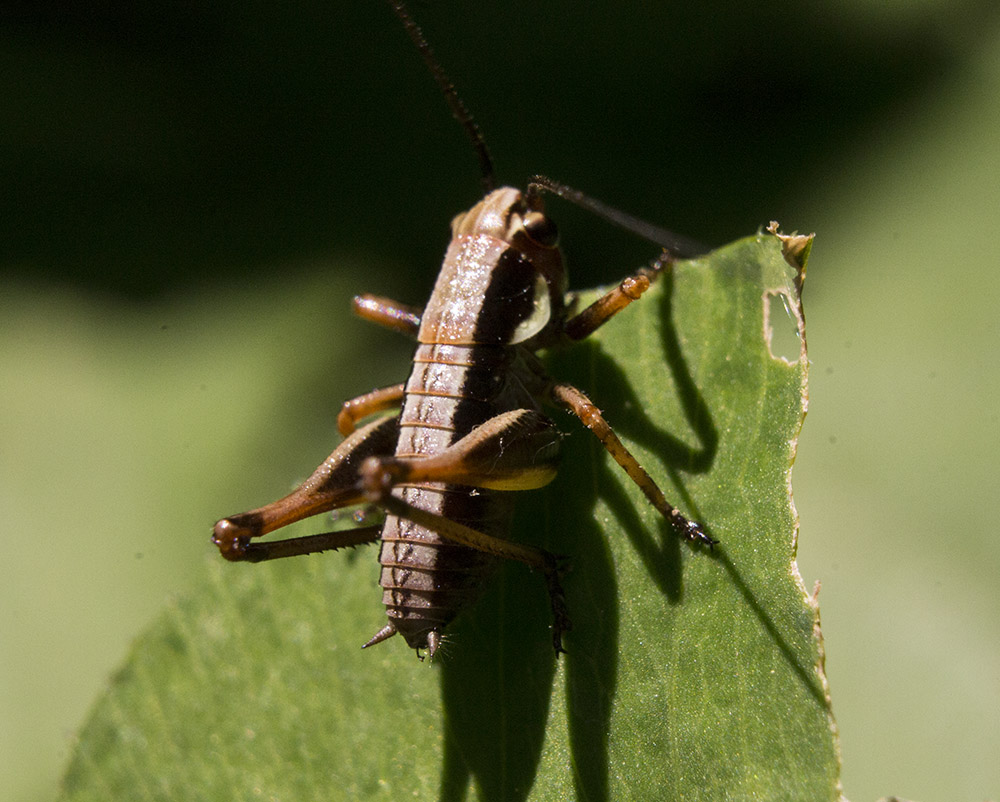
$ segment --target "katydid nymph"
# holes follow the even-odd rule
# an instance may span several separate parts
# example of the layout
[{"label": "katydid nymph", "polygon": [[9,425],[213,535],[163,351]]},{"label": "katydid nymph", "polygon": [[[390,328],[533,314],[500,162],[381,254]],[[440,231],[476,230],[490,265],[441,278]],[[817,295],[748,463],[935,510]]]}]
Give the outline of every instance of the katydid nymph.
[{"label": "katydid nymph", "polygon": [[[345,439],[303,484],[286,497],[265,506],[218,521],[212,539],[227,560],[254,562],[380,541],[381,584],[388,621],[364,646],[371,646],[399,633],[420,656],[436,654],[446,625],[477,596],[485,575],[501,559],[517,560],[540,571],[547,585],[553,616],[552,639],[557,655],[570,624],[557,558],[546,550],[507,539],[515,491],[541,488],[555,477],[561,433],[543,411],[545,405],[564,408],[584,424],[682,538],[711,547],[716,541],[671,505],[583,391],[548,375],[536,351],[586,337],[642,295],[678,253],[692,250],[687,242],[540,175],[531,178],[525,191],[496,186],[493,164],[481,134],[402,2],[391,3],[445,96],[453,114],[469,135],[480,161],[484,197],[468,211],[453,218],[451,239],[433,292],[422,310],[368,294],[354,299],[354,311],[369,320],[413,336],[418,342],[409,379],[344,402],[337,424]],[[572,312],[556,226],[544,210],[544,192],[559,195],[661,246],[661,254],[581,312]],[[357,504],[374,504],[387,514],[382,524],[275,541],[255,539],[309,516]],[[399,412],[359,426],[363,419],[398,408]]]}]

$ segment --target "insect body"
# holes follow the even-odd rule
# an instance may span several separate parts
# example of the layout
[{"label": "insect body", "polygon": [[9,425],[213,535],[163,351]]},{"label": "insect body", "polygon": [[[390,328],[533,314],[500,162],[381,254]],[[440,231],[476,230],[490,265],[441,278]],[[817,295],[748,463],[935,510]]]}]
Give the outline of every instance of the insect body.
[{"label": "insect body", "polygon": [[[501,558],[514,559],[542,571],[547,583],[554,618],[553,643],[558,654],[568,622],[556,558],[542,549],[506,540],[514,491],[539,488],[554,478],[561,434],[541,409],[545,403],[569,410],[588,427],[678,533],[692,541],[712,545],[714,541],[667,502],[660,490],[621,442],[583,391],[549,377],[534,351],[567,340],[581,340],[642,294],[669,257],[628,277],[587,309],[571,315],[566,300],[566,280],[554,225],[544,212],[541,189],[560,190],[559,185],[538,178],[525,193],[507,187],[490,191],[476,206],[452,221],[452,239],[431,297],[422,312],[372,295],[355,298],[355,310],[365,318],[416,336],[418,343],[409,380],[345,402],[337,421],[345,440],[302,485],[285,498],[255,510],[222,519],[215,526],[213,540],[227,559],[258,561],[380,541],[381,583],[388,621],[364,646],[370,646],[400,632],[411,647],[434,656],[444,628],[475,596],[486,572]],[[332,509],[361,503],[377,504],[387,512],[383,525],[268,542],[253,540],[294,521]],[[398,406],[400,413],[354,429],[363,418]]]}]

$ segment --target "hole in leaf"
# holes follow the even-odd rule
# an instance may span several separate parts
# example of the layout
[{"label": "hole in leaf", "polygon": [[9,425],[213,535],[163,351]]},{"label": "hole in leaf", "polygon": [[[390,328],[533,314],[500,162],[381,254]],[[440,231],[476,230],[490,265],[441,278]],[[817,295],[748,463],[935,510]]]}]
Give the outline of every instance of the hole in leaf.
[{"label": "hole in leaf", "polygon": [[764,332],[771,358],[780,359],[790,364],[796,363],[801,356],[802,346],[798,317],[793,310],[792,303],[785,292],[770,291],[764,294]]}]

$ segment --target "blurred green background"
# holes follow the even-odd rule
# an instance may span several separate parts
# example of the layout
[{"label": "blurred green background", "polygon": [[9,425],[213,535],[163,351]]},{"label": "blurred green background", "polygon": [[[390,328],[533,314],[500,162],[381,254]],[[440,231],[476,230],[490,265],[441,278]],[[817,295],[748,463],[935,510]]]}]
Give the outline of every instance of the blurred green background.
[{"label": "blurred green background", "polygon": [[[409,344],[349,317],[349,296],[367,290],[420,304],[436,276],[451,217],[478,197],[475,160],[394,18],[381,3],[216,6],[162,2],[77,6],[14,2],[0,10],[0,518],[0,772],[7,799],[51,800],[78,727],[135,637],[170,597],[196,588],[212,555],[207,535],[215,519],[274,497],[310,471],[338,441],[333,420],[341,399],[404,377]],[[812,369],[810,406],[793,481],[801,520],[800,567],[808,586],[818,579],[833,703],[841,732],[846,796],[860,802],[889,793],[924,801],[1000,798],[1000,542],[991,503],[997,482],[999,266],[992,245],[1000,215],[1000,16],[993,2],[871,2],[668,5],[514,1],[501,4],[420,3],[413,10],[484,130],[507,184],[541,171],[659,224],[717,246],[777,218],[785,230],[818,231],[805,292]],[[649,247],[553,200],[577,287],[609,282],[648,259]]]}]

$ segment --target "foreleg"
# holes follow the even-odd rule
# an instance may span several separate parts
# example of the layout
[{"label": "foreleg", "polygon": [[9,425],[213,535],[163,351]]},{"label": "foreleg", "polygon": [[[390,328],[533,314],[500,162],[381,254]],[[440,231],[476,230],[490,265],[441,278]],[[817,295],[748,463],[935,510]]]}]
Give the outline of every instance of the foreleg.
[{"label": "foreleg", "polygon": [[420,326],[422,310],[383,297],[365,294],[353,298],[353,311],[360,317],[415,338]]},{"label": "foreleg", "polygon": [[620,284],[579,313],[566,322],[564,331],[571,340],[584,339],[634,301],[638,300],[649,288],[661,271],[672,263],[672,256],[666,251],[650,265],[623,279]]}]

